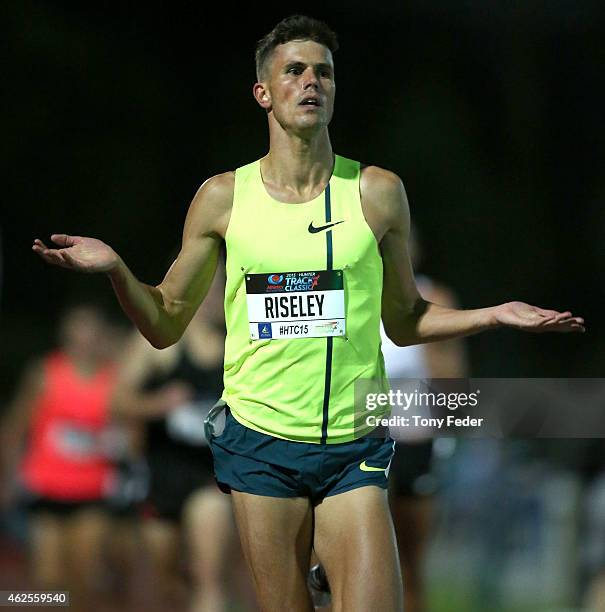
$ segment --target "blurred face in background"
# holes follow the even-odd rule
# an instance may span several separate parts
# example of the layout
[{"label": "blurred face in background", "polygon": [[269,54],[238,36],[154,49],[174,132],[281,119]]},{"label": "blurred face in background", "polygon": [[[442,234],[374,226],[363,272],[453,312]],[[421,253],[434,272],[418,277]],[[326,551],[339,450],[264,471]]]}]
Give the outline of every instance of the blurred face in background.
[{"label": "blurred face in background", "polygon": [[78,306],[68,310],[62,317],[59,329],[59,340],[64,350],[77,357],[91,359],[101,358],[106,350],[106,344],[104,336],[106,324],[101,312],[92,306]]}]

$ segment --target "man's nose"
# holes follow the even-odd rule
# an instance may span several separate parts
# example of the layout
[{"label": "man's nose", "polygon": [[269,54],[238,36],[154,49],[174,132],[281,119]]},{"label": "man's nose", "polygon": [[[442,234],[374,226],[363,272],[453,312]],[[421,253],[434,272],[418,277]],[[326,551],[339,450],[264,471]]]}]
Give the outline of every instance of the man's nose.
[{"label": "man's nose", "polygon": [[319,80],[314,70],[310,67],[305,71],[304,75],[303,83],[303,87],[305,90],[311,87],[318,89],[319,85]]}]

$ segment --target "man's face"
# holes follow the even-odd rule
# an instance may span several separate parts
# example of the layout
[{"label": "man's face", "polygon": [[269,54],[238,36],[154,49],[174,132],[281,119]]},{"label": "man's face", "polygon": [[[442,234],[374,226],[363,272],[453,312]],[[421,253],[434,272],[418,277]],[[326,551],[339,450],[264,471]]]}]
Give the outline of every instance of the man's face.
[{"label": "man's face", "polygon": [[284,129],[291,129],[297,132],[315,131],[319,128],[327,126],[332,118],[335,93],[334,70],[332,55],[329,49],[323,45],[312,41],[291,41],[276,47],[266,69],[267,73],[263,82],[265,86],[264,92],[267,97],[267,105],[262,105],[272,112],[275,119]]}]

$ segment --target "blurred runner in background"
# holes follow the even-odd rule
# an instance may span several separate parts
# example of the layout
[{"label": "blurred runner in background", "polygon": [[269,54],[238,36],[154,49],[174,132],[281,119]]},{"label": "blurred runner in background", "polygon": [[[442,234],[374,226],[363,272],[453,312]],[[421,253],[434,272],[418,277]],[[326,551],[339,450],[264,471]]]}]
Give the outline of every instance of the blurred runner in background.
[{"label": "blurred runner in background", "polygon": [[91,611],[99,600],[98,589],[102,580],[102,544],[107,525],[106,494],[112,484],[112,466],[105,452],[104,438],[109,418],[109,401],[115,381],[116,369],[107,354],[103,340],[106,324],[103,314],[93,305],[80,305],[68,309],[62,317],[60,325],[60,348],[29,364],[3,423],[0,449],[4,475],[3,500],[6,505],[15,500],[25,505],[29,518],[29,553],[32,589],[61,589],[70,591],[72,608]]},{"label": "blurred runner in background", "polygon": [[[143,547],[140,516],[141,504],[149,493],[149,472],[143,455],[144,425],[140,420],[119,417],[112,415],[111,422],[106,437],[106,451],[114,465],[114,474],[107,501],[110,523],[109,535],[105,540],[104,552],[107,583],[107,590],[111,595],[112,607],[130,610],[145,599],[145,587],[140,587],[148,581],[147,568],[143,562]],[[132,330],[130,326],[114,324],[108,327],[104,337],[105,349],[108,355],[123,355],[131,336]]]},{"label": "blurred runner in background", "polygon": [[[391,506],[399,548],[399,556],[404,586],[404,609],[408,612],[426,612],[426,606],[423,573],[424,554],[429,540],[434,501],[433,496],[437,489],[437,482],[433,470],[434,444],[432,438],[401,428],[391,429],[390,436],[397,440],[396,450],[389,473]],[[467,376],[467,364],[463,341],[459,339],[406,347],[397,347],[387,336],[381,323],[382,350],[384,357],[387,376],[395,388],[397,379],[459,378]],[[454,294],[450,289],[436,283],[421,274],[416,274],[416,280],[420,293],[425,300],[450,308],[458,308]],[[415,270],[420,267],[422,252],[416,229],[412,228],[409,244],[410,257]]]},{"label": "blurred runner in background", "polygon": [[[211,289],[180,342],[162,351],[155,349],[136,331],[125,356],[114,401],[114,414],[145,422],[144,452],[150,471],[150,492],[144,507],[143,537],[152,561],[155,581],[165,605],[174,605],[184,601],[187,593],[186,577],[188,573],[192,586],[191,609],[196,612],[225,610],[227,600],[225,569],[232,553],[234,531],[230,499],[220,493],[213,479],[212,455],[204,437],[203,421],[209,410],[219,398],[223,390],[224,318],[222,302],[225,272],[216,275]],[[181,567],[184,549],[188,567]]]}]

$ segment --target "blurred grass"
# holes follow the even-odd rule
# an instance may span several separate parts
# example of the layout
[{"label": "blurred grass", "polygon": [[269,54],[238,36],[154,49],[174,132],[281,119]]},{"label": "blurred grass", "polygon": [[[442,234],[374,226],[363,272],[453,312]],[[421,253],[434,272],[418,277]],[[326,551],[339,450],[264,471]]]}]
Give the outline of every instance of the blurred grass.
[{"label": "blurred grass", "polygon": [[435,583],[431,584],[428,590],[428,612],[560,612],[564,611],[569,612],[570,608],[562,603],[559,607],[551,602],[537,601],[514,605],[508,605],[503,602],[501,606],[494,606],[493,603],[480,602],[472,590],[453,582],[447,583],[442,581],[439,584]]}]

